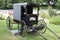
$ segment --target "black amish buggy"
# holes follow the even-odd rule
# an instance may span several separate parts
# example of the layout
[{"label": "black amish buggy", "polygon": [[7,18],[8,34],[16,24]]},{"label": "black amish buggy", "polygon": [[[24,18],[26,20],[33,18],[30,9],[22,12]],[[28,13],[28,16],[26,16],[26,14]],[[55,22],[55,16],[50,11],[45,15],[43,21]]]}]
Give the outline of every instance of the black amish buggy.
[{"label": "black amish buggy", "polygon": [[[18,3],[13,5],[13,21],[19,25],[17,26],[17,32],[15,31],[15,34],[20,34],[21,36],[25,36],[27,33],[39,33],[40,36],[43,37],[45,40],[48,40],[42,34],[46,32],[46,29],[47,29],[53,33],[54,34],[59,38],[59,36],[54,33],[51,29],[49,29],[46,25],[45,21],[44,20],[38,20],[38,15],[39,15],[39,6],[42,6],[39,3]],[[10,16],[8,16],[7,21],[6,20],[8,28],[9,30],[12,31],[12,23],[11,23],[11,19]],[[38,12],[34,13],[35,11],[33,9],[35,9]],[[36,9],[35,8],[36,8]],[[34,12],[33,11],[34,11]],[[21,24],[21,25],[20,25]]]},{"label": "black amish buggy", "polygon": [[[13,9],[14,12],[13,12],[13,20],[15,22],[19,25],[21,24],[21,27],[20,26],[18,26],[18,31],[20,31],[22,35],[23,34],[23,31],[27,30],[27,32],[35,32],[39,30],[41,30],[44,29],[45,26],[46,26],[46,24],[44,20],[38,20],[38,16],[39,16],[39,4],[34,4],[34,3],[17,3],[17,4],[14,4]],[[7,24],[10,31],[12,28],[10,24],[11,24],[11,19],[10,19],[10,16],[8,16],[8,18],[7,18]],[[37,8],[35,9],[36,10],[36,13],[33,12],[34,11],[34,8]],[[41,21],[41,25],[40,24],[38,25],[38,22],[40,22]],[[35,30],[37,30],[35,31]]]}]

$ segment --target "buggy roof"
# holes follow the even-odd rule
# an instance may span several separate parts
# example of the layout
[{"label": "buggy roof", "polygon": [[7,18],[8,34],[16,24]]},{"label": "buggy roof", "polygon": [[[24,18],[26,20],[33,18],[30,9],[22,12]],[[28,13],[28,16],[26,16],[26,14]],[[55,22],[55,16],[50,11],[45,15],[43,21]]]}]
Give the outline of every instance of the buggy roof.
[{"label": "buggy roof", "polygon": [[27,5],[27,3],[15,3],[17,4],[13,4],[16,5]]}]

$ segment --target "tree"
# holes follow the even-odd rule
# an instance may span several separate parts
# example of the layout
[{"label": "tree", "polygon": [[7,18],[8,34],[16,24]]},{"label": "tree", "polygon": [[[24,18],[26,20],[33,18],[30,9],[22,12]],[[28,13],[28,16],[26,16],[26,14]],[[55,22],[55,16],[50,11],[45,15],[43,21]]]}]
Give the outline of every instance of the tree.
[{"label": "tree", "polygon": [[0,8],[4,8],[5,6],[5,0],[0,0]]}]

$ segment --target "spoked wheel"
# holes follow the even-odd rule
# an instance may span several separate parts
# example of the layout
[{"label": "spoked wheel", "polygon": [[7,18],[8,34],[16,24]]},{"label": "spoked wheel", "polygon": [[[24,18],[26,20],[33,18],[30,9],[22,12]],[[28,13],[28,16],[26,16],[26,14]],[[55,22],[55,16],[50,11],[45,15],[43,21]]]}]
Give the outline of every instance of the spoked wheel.
[{"label": "spoked wheel", "polygon": [[11,18],[8,16],[6,20],[6,23],[9,30],[11,30],[12,29]]},{"label": "spoked wheel", "polygon": [[39,24],[38,24],[41,28],[42,29],[38,31],[42,34],[46,32],[46,28],[47,28],[46,24],[44,20],[39,20]]},{"label": "spoked wheel", "polygon": [[26,37],[27,31],[27,27],[24,21],[21,21],[21,25],[20,32],[21,30],[20,35],[24,37],[25,35]]}]

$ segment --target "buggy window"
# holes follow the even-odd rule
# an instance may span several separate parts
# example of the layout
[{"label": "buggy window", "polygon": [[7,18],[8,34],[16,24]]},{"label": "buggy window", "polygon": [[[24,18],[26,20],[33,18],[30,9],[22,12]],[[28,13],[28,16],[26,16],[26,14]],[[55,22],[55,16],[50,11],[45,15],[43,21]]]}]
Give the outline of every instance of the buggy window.
[{"label": "buggy window", "polygon": [[37,14],[38,11],[36,7],[34,7],[33,10],[33,14]]}]

